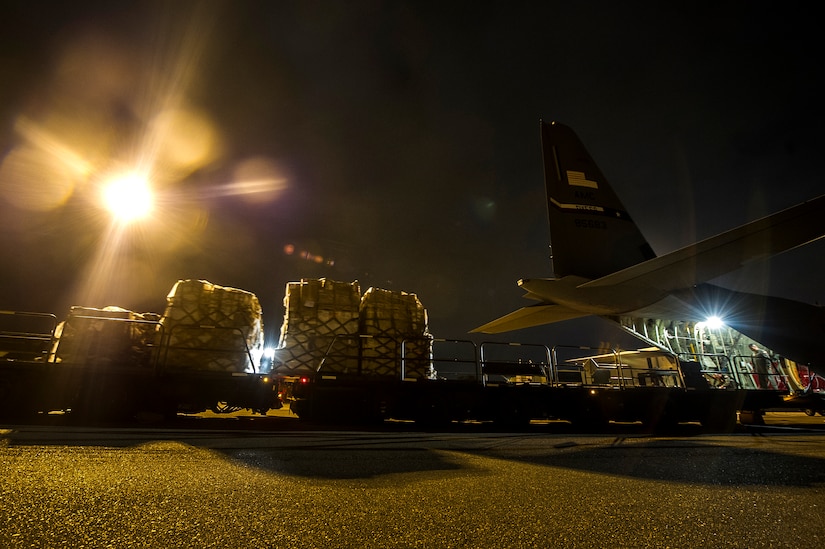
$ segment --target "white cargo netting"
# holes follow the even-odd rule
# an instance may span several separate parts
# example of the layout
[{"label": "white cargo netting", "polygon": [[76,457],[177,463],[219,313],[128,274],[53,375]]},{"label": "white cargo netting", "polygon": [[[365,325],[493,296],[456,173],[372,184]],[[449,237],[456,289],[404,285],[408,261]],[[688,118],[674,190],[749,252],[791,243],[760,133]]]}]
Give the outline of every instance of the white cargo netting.
[{"label": "white cargo netting", "polygon": [[360,315],[361,334],[372,337],[363,339],[362,352],[362,371],[377,375],[399,375],[403,364],[405,379],[419,379],[431,377],[431,339],[428,333],[427,313],[416,294],[375,288],[369,288],[361,300]]},{"label": "white cargo netting", "polygon": [[261,307],[255,294],[243,290],[216,285],[204,280],[178,280],[167,297],[167,306],[161,320],[168,347],[161,358],[162,365],[166,368],[237,372],[252,372],[257,370],[263,350],[264,335]]},{"label": "white cargo netting", "polygon": [[286,309],[279,346],[274,353],[273,370],[282,375],[298,375],[318,371],[319,366],[324,373],[399,376],[403,365],[405,377],[414,379],[430,377],[431,339],[428,332],[426,311],[415,294],[371,288],[361,297],[359,282],[341,282],[323,279],[305,279],[287,284],[284,305]]},{"label": "white cargo netting", "polygon": [[359,282],[355,281],[351,283],[323,279],[306,279],[287,283],[284,301],[285,313],[280,340],[272,368],[285,375],[297,375],[316,371],[329,349],[333,345],[337,364],[334,368],[339,371],[357,370],[358,357],[359,306],[361,298]]}]

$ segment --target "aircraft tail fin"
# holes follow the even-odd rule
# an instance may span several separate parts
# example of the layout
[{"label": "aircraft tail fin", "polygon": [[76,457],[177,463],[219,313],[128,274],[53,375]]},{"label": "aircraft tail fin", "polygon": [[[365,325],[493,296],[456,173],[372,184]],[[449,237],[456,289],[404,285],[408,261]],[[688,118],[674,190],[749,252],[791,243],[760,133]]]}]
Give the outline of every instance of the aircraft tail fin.
[{"label": "aircraft tail fin", "polygon": [[554,273],[558,277],[572,275],[596,279],[655,257],[654,253],[580,140],[570,127],[557,123],[546,123],[541,121],[541,135]]}]

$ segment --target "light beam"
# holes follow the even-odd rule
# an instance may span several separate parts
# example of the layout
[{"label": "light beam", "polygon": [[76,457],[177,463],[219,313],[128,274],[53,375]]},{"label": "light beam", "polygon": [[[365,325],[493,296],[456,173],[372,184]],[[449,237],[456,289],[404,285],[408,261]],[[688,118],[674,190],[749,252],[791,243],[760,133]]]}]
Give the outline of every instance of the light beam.
[{"label": "light beam", "polygon": [[128,223],[145,218],[152,211],[153,201],[152,192],[147,178],[137,173],[118,174],[106,180],[103,186],[103,198],[104,204],[117,222]]}]

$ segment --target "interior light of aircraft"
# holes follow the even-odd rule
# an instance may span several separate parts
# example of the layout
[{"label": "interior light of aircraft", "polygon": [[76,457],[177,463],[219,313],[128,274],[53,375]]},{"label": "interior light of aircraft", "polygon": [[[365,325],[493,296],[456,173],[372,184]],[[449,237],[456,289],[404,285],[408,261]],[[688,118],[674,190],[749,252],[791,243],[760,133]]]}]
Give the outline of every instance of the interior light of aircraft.
[{"label": "interior light of aircraft", "polygon": [[710,316],[705,322],[706,327],[710,329],[716,329],[721,328],[724,324],[723,320],[717,316]]}]

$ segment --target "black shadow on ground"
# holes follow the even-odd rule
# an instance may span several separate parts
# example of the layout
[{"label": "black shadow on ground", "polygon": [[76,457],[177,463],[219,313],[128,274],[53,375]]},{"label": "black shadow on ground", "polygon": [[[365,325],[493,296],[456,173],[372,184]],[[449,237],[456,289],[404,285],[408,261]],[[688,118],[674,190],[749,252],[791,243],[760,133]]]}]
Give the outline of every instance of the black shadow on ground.
[{"label": "black shadow on ground", "polygon": [[[825,484],[825,458],[797,455],[743,447],[712,444],[682,439],[676,440],[651,440],[645,441],[618,438],[611,445],[582,446],[561,444],[551,451],[513,452],[504,447],[483,452],[485,456],[511,460],[554,468],[561,468],[608,475],[691,484],[730,486],[776,486],[809,487]],[[812,439],[811,444],[821,445],[821,441]]]}]

